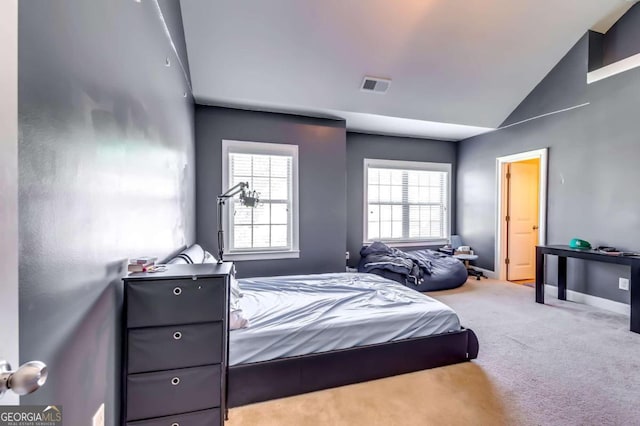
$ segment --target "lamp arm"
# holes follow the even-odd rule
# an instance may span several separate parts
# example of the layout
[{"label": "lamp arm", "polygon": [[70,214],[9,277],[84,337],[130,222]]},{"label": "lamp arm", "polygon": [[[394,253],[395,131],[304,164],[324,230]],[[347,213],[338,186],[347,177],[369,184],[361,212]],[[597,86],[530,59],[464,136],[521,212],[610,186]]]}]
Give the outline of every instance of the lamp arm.
[{"label": "lamp arm", "polygon": [[218,195],[218,201],[227,199],[232,197],[243,191],[247,188],[249,187],[248,182],[240,182],[226,191],[225,193]]}]

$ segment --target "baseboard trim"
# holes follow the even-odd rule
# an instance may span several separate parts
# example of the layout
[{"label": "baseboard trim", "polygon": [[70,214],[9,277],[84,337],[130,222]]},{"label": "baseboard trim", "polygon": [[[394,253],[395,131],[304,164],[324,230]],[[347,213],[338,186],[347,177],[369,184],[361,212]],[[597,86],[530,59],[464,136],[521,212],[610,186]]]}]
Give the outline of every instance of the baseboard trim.
[{"label": "baseboard trim", "polygon": [[[587,305],[626,315],[630,315],[630,305],[582,293],[570,290],[567,290],[567,300],[570,301]],[[549,296],[557,298],[558,290],[556,286],[545,284],[545,296]]]},{"label": "baseboard trim", "polygon": [[486,269],[473,266],[473,269],[475,269],[482,272],[486,277],[494,279],[497,279],[497,276],[494,271],[491,271]]}]

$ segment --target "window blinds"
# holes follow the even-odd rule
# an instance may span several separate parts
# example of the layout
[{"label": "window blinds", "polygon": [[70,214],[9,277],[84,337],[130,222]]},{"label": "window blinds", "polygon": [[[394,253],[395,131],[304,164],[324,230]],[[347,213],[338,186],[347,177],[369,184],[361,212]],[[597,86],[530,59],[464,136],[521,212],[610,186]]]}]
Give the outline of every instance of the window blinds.
[{"label": "window blinds", "polygon": [[281,155],[264,155],[240,153],[229,153],[229,169],[231,184],[235,185],[241,182],[248,182],[250,190],[259,192],[260,204],[254,208],[245,207],[235,200],[230,205],[231,212],[230,219],[231,230],[230,245],[232,250],[268,249],[272,248],[282,249],[291,247],[291,235],[292,165],[293,157]]},{"label": "window blinds", "polygon": [[446,238],[448,226],[447,222],[448,178],[448,173],[441,171],[411,170],[377,167],[369,167],[367,175],[368,211],[367,237],[369,241],[374,240],[417,240]]}]

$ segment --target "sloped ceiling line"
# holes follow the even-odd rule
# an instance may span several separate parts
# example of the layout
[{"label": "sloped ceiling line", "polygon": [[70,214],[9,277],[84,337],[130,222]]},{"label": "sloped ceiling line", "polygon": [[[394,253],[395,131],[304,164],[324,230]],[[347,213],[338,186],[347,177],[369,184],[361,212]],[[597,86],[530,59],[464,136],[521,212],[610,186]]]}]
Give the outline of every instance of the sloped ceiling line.
[{"label": "sloped ceiling line", "polygon": [[[218,105],[225,104],[302,113],[331,114],[347,119],[347,127],[369,132],[429,138],[443,138],[443,127],[451,130],[451,125],[489,130],[497,128],[594,23],[628,5],[624,0],[404,0],[400,3],[383,0],[272,0],[268,2],[257,0],[234,1],[182,0],[181,5],[194,95],[197,103]],[[386,95],[372,95],[359,91],[362,76],[370,74],[389,76],[394,83]],[[454,137],[470,137],[471,133]]]}]

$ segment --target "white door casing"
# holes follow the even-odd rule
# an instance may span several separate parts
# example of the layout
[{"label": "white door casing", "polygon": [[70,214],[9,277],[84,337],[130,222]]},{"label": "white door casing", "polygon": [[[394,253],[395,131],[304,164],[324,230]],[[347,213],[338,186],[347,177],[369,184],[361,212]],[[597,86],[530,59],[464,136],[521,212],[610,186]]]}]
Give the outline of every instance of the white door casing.
[{"label": "white door casing", "polygon": [[548,148],[544,148],[536,150],[529,151],[496,158],[496,185],[495,204],[496,208],[495,225],[496,233],[495,246],[494,269],[495,276],[501,280],[507,280],[505,262],[506,252],[503,246],[504,234],[505,230],[503,226],[506,213],[506,203],[503,203],[503,196],[505,192],[503,186],[503,175],[507,164],[509,163],[533,159],[539,159],[540,163],[539,184],[539,213],[538,218],[539,222],[538,237],[538,244],[542,245],[546,244],[546,226],[547,194]]},{"label": "white door casing", "polygon": [[[0,310],[0,359],[4,359],[11,363],[13,367],[17,367],[19,362],[18,309],[18,91],[18,0],[2,0],[0,4],[0,55],[3,59],[0,69],[0,234],[0,302],[3,306]],[[7,392],[0,401],[0,405],[13,405],[19,403],[19,399],[13,392]]]}]

